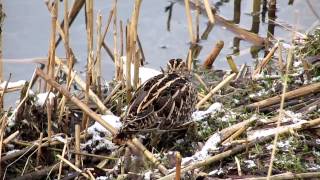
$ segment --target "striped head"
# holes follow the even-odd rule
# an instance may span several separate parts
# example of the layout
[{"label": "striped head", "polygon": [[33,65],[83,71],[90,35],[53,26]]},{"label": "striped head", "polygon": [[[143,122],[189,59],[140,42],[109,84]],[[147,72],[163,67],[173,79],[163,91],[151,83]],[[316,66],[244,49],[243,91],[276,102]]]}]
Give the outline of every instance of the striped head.
[{"label": "striped head", "polygon": [[171,59],[167,64],[167,72],[170,73],[183,73],[181,72],[187,71],[187,67],[185,62],[181,59]]}]

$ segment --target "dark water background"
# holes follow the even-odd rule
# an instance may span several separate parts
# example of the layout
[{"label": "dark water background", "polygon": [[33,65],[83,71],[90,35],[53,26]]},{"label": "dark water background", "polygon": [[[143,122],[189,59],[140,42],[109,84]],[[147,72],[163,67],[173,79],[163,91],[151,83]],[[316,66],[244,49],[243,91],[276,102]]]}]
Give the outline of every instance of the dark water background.
[{"label": "dark water background", "polygon": [[[3,43],[4,73],[4,79],[8,78],[9,73],[12,73],[12,80],[30,79],[36,64],[14,63],[10,63],[10,59],[20,59],[40,57],[46,57],[48,52],[51,25],[50,16],[46,6],[42,0],[4,0],[3,4],[6,17],[4,23]],[[184,4],[180,1],[174,4],[171,22],[171,32],[166,31],[166,23],[168,15],[164,10],[171,3],[166,0],[143,0],[139,17],[138,32],[148,64],[146,66],[158,69],[166,64],[168,59],[180,57],[181,58],[186,58],[189,46],[189,39]],[[215,63],[215,67],[219,69],[224,69],[229,68],[224,57],[239,50],[239,52],[234,58],[238,66],[242,65],[243,63],[252,64],[254,58],[250,51],[252,43],[241,40],[223,26],[216,25],[211,32],[207,40],[199,42],[203,47],[198,60],[203,61],[218,40],[223,40],[225,44],[223,49]],[[223,0],[219,1],[210,1],[217,6],[219,14],[229,20],[235,22],[245,29],[256,31],[261,37],[266,37],[268,30],[268,18],[267,13],[264,22],[262,20],[262,14],[258,12],[255,16],[252,16],[253,8],[253,4],[261,2],[260,10],[262,11],[262,5],[265,0]],[[297,17],[297,28],[300,32],[304,32],[319,23],[311,11],[306,0],[294,0],[290,6],[290,1],[286,0],[277,0],[276,21],[280,22],[287,26],[294,26]],[[87,46],[86,34],[84,20],[84,10],[82,10],[77,17],[70,30],[70,42],[74,52],[78,61],[76,65],[77,70],[85,70]],[[109,0],[94,0],[95,19],[98,11],[101,11],[103,18],[103,27],[105,26],[113,1]],[[123,0],[118,0],[118,18],[125,22],[131,16],[133,5],[133,1]],[[114,73],[113,63],[107,54],[102,49],[102,66],[104,79],[111,80]],[[276,26],[274,30],[275,37],[290,42],[291,32],[280,26]],[[200,34],[205,30],[208,20],[205,14],[200,16]],[[113,46],[112,25],[107,35],[106,41],[111,49]],[[320,4],[318,0],[310,0],[315,10],[319,12]],[[64,57],[64,47],[60,44],[57,51],[58,56]],[[60,21],[63,14],[63,3],[60,3],[59,11]],[[263,58],[263,52],[259,52],[258,56]],[[70,8],[73,1],[70,0],[69,6]],[[237,13],[240,17],[234,17]]]}]

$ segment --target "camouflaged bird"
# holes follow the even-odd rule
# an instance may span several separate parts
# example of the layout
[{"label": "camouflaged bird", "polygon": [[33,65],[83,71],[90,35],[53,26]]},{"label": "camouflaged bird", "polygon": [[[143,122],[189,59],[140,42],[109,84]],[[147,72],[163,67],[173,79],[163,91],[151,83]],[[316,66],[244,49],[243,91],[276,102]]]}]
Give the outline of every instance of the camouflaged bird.
[{"label": "camouflaged bird", "polygon": [[160,132],[177,131],[182,128],[185,124],[189,122],[193,111],[194,111],[197,98],[197,92],[188,78],[188,72],[185,63],[180,59],[172,59],[167,63],[167,71],[161,74],[151,78],[141,85],[135,92],[132,99],[129,104],[126,114],[121,120],[123,124],[118,133],[114,138],[114,142],[118,143],[128,138],[133,135],[142,134],[148,132]]}]

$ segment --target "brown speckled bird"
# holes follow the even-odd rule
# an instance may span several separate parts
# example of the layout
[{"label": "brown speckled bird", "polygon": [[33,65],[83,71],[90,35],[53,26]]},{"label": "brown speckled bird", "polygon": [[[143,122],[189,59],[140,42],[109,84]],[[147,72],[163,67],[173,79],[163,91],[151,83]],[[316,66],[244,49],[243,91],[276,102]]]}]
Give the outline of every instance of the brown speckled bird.
[{"label": "brown speckled bird", "polygon": [[136,90],[132,99],[128,106],[127,112],[123,118],[121,118],[123,125],[114,139],[114,142],[118,142],[122,140],[126,139],[132,135],[142,134],[148,132],[156,132],[156,134],[161,135],[161,132],[176,131],[182,128],[185,123],[189,122],[193,111],[194,111],[197,98],[197,92],[188,78],[188,72],[185,63],[180,59],[171,59],[168,63],[167,71],[148,80]]}]

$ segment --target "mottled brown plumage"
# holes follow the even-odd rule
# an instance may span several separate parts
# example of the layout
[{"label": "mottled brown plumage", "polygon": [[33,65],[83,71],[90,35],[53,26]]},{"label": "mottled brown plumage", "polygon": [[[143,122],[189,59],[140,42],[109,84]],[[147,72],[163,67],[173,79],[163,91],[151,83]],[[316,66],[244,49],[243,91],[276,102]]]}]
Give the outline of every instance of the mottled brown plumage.
[{"label": "mottled brown plumage", "polygon": [[185,123],[189,121],[195,106],[197,94],[195,89],[187,76],[185,64],[181,59],[173,59],[168,62],[168,71],[156,76],[150,79],[143,84],[136,90],[132,99],[128,106],[126,114],[122,119],[123,126],[121,128],[115,139],[124,139],[134,134],[142,134],[143,132],[158,131],[174,131],[182,127]]}]

